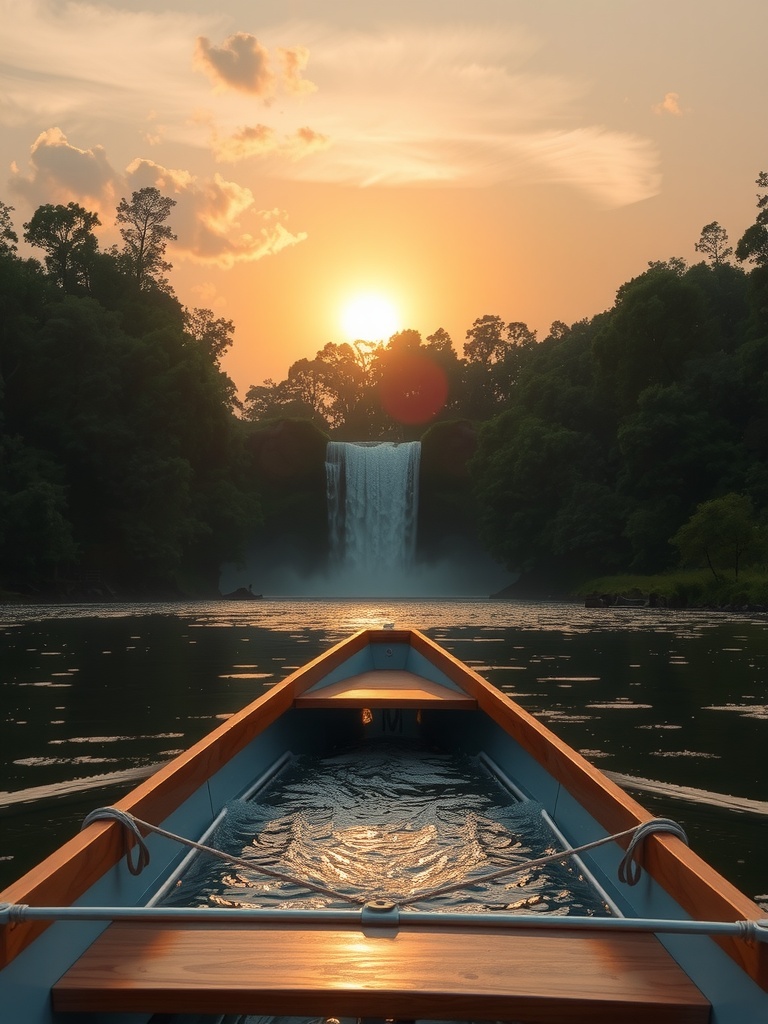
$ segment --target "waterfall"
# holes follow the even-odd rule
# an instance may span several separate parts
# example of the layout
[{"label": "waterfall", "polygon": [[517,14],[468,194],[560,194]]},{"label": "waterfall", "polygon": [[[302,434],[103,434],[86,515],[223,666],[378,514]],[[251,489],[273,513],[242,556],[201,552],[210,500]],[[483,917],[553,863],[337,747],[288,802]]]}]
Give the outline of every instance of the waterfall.
[{"label": "waterfall", "polygon": [[403,583],[415,557],[420,451],[420,442],[396,443],[389,442],[357,443],[328,442],[326,456],[326,473],[331,560],[334,571],[343,578],[347,586],[359,593],[387,593],[394,596],[405,591]]}]

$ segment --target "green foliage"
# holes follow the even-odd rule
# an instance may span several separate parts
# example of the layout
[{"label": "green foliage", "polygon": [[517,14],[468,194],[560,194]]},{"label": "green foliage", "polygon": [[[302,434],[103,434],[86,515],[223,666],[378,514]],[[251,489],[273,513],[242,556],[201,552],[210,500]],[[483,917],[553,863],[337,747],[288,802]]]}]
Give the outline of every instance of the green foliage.
[{"label": "green foliage", "polygon": [[[232,325],[205,310],[187,314],[171,294],[156,287],[140,288],[116,254],[98,253],[86,238],[95,219],[72,204],[68,207],[40,207],[27,226],[27,237],[48,248],[45,274],[38,263],[0,251],[0,425],[0,580],[26,586],[50,586],[88,571],[99,571],[118,591],[175,593],[181,578],[194,578],[215,593],[220,562],[238,558],[262,516],[239,422],[233,418],[234,386],[217,364],[230,339]],[[80,273],[79,241],[86,240],[88,281]]]},{"label": "green foliage", "polygon": [[4,554],[6,581],[15,582],[44,579],[59,563],[73,561],[77,553],[68,514],[66,495],[59,470],[54,461],[44,453],[25,444],[20,438],[7,436],[0,440],[0,549]]},{"label": "green foliage", "polygon": [[604,460],[597,441],[588,435],[535,417],[522,417],[510,411],[484,425],[472,467],[480,508],[481,536],[491,551],[512,570],[532,573],[550,570],[556,562],[565,574],[581,571],[596,560],[602,564],[605,550],[617,545],[622,523],[621,505],[605,482]]},{"label": "green foliage", "polygon": [[706,564],[717,580],[723,572],[732,571],[736,579],[743,563],[764,556],[766,548],[765,532],[758,522],[750,499],[744,495],[731,493],[700,504],[692,516],[672,537],[671,542],[679,551],[682,563],[692,565]]},{"label": "green foliage", "polygon": [[14,208],[0,201],[0,256],[7,255],[13,255],[17,252],[18,235],[14,229],[11,217]]},{"label": "green foliage", "polygon": [[768,337],[758,334],[752,311],[760,280],[724,263],[686,268],[682,260],[658,263],[619,290],[614,308],[590,321],[555,331],[533,350],[507,400],[508,410],[482,428],[473,472],[482,532],[491,553],[530,578],[571,579],[579,571],[588,574],[625,566],[652,572],[667,568],[671,560],[670,538],[689,518],[698,504],[731,492],[746,494],[761,510],[768,505]]},{"label": "green foliage", "polygon": [[760,191],[757,198],[758,212],[754,223],[744,233],[738,243],[736,250],[737,259],[742,262],[750,262],[759,267],[768,266],[768,172],[760,171],[756,183]]},{"label": "green foliage", "polygon": [[[234,324],[209,310],[183,310],[164,275],[172,202],[153,189],[137,191],[117,208],[124,249],[98,252],[93,229],[98,219],[76,204],[42,206],[25,226],[25,238],[44,252],[45,264],[18,257],[10,207],[0,203],[0,569],[6,578],[54,576],[81,568],[101,568],[123,584],[172,588],[176,580],[214,580],[221,560],[235,561],[255,529],[265,546],[286,542],[316,564],[325,547],[324,451],[328,434],[346,440],[423,439],[421,548],[435,553],[452,533],[479,532],[490,553],[529,578],[556,582],[627,567],[654,573],[668,571],[676,538],[690,556],[697,527],[700,547],[722,592],[747,560],[761,557],[760,531],[749,534],[748,547],[711,539],[701,548],[704,510],[714,502],[721,528],[738,520],[718,503],[739,495],[760,522],[768,512],[768,173],[760,172],[756,222],[743,234],[735,251],[749,271],[731,264],[726,231],[714,220],[694,246],[706,259],[690,267],[679,257],[655,262],[618,290],[613,308],[571,326],[556,320],[541,343],[523,322],[484,314],[468,330],[463,358],[440,328],[424,340],[417,331],[404,329],[382,345],[328,343],[314,357],[295,361],[282,382],[267,381],[247,391],[243,421],[232,382],[219,362],[232,343]],[[678,599],[692,600],[699,582]]]},{"label": "green foliage", "polygon": [[167,243],[176,238],[166,221],[177,201],[163,195],[154,187],[144,187],[132,193],[130,202],[123,197],[117,207],[116,222],[120,226],[120,233],[124,243],[120,258],[129,275],[135,280],[140,289],[157,288],[164,292],[170,289],[165,275],[173,268],[165,258]]},{"label": "green foliage", "polygon": [[572,592],[572,596],[581,598],[594,594],[654,596],[656,602],[677,608],[693,606],[704,606],[722,608],[768,607],[768,572],[759,568],[747,568],[741,572],[738,579],[721,577],[715,578],[709,570],[677,570],[655,575],[622,575],[591,578],[581,582]]},{"label": "green foliage", "polygon": [[24,224],[24,239],[32,245],[43,249],[45,253],[45,265],[52,278],[66,291],[71,293],[89,290],[91,269],[98,249],[98,244],[93,230],[100,222],[97,214],[87,211],[77,203],[71,202],[65,206],[46,204],[38,208],[29,222]]},{"label": "green foliage", "polygon": [[289,552],[291,565],[302,565],[308,572],[319,568],[327,551],[327,522],[325,460],[328,435],[309,420],[277,419],[246,427],[243,440],[252,477],[257,483],[263,521],[258,530],[251,533],[263,557],[267,558],[279,548]]},{"label": "green foliage", "polygon": [[728,237],[727,231],[716,221],[705,225],[702,229],[699,242],[695,243],[694,248],[705,255],[716,266],[726,263],[733,254],[733,248],[727,245]]},{"label": "green foliage", "polygon": [[421,438],[418,546],[420,556],[427,560],[450,559],[457,546],[473,541],[477,535],[477,504],[470,478],[469,464],[477,448],[477,427],[469,420],[447,420],[431,425]]},{"label": "green foliage", "polygon": [[668,386],[681,380],[686,361],[695,355],[700,356],[713,348],[712,327],[707,318],[703,295],[689,277],[665,265],[658,265],[620,289],[614,309],[595,339],[594,350],[604,391],[613,394],[614,409],[618,418],[631,411],[641,392],[651,385]]}]

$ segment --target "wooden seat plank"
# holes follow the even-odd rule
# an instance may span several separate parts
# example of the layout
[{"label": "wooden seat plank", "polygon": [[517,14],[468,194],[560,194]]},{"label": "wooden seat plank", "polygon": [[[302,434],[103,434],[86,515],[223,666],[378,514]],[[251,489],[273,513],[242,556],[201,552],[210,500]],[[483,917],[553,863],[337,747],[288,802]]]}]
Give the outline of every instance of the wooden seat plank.
[{"label": "wooden seat plank", "polygon": [[73,1012],[236,1013],[441,1019],[511,1019],[528,1024],[556,1020],[561,1024],[648,1024],[706,1024],[710,1014],[710,1005],[653,935],[620,932],[610,936],[569,931],[517,931],[410,929],[374,935],[343,928],[311,930],[297,926],[252,926],[193,923],[172,927],[157,923],[130,922],[111,925],[52,989],[53,1009]]},{"label": "wooden seat plank", "polygon": [[414,707],[418,708],[439,706],[449,709],[477,709],[477,700],[462,691],[445,686],[411,672],[403,670],[373,670],[357,674],[335,683],[307,690],[293,699],[295,707],[331,707]]}]

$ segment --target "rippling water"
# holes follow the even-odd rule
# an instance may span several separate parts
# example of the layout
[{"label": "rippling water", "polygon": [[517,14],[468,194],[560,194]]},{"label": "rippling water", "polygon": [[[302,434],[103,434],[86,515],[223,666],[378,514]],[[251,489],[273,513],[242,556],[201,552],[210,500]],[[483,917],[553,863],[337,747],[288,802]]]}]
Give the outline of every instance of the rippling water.
[{"label": "rippling water", "polygon": [[0,611],[0,883],[10,882],[74,831],[89,808],[111,800],[155,764],[174,755],[295,668],[359,628],[389,624],[420,628],[544,721],[603,770],[617,774],[651,810],[677,818],[688,830],[693,846],[750,895],[768,900],[768,787],[763,761],[768,739],[768,621],[765,616],[746,617],[659,609],[592,609],[552,602],[376,600],[321,600],[113,605],[3,607]]},{"label": "rippling water", "polygon": [[[246,860],[251,867],[233,871],[231,865],[203,856],[172,891],[167,903],[180,905],[307,909],[348,906],[346,898],[381,898],[396,902],[415,900],[424,908],[466,911],[513,910],[518,913],[595,915],[604,913],[604,907],[570,864],[553,863],[537,871],[526,869],[492,881],[482,882],[483,876],[563,849],[542,818],[540,806],[514,800],[474,758],[447,756],[390,741],[326,758],[303,757],[254,801],[234,801],[209,845]],[[259,873],[259,865],[290,875],[297,884],[274,880]],[[301,881],[340,893],[338,899],[308,890]],[[459,885],[458,890],[439,894],[435,890]]]}]

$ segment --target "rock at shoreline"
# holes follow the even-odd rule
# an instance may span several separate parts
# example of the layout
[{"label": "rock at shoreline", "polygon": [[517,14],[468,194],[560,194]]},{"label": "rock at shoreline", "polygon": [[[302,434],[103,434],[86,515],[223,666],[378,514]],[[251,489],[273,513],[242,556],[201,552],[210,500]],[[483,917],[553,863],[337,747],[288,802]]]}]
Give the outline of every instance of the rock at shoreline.
[{"label": "rock at shoreline", "polygon": [[263,599],[263,594],[254,594],[250,586],[248,588],[244,587],[241,587],[230,593],[221,595],[221,600],[258,600]]}]

